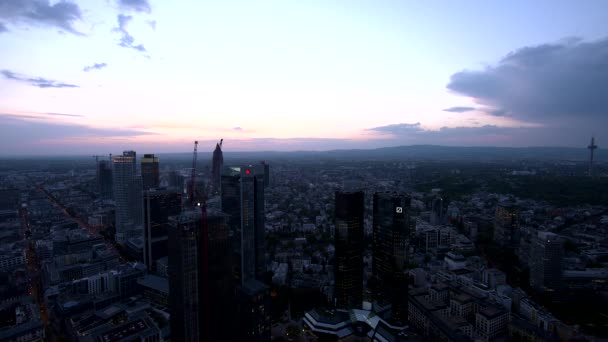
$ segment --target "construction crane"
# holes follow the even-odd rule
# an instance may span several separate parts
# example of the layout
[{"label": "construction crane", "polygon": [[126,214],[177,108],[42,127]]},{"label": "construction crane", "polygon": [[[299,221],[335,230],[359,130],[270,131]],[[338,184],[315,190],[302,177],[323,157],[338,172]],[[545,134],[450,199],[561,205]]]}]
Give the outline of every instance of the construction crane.
[{"label": "construction crane", "polygon": [[192,161],[192,165],[191,174],[188,191],[189,200],[191,205],[194,205],[194,197],[196,190],[196,173],[197,153],[198,141],[195,141],[194,144],[193,156]]}]

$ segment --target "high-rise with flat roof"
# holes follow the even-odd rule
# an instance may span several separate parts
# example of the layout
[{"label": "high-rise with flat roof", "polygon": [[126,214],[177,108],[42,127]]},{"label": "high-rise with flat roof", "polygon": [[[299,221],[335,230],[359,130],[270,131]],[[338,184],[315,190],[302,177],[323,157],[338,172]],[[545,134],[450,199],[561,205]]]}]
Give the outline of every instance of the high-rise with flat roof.
[{"label": "high-rise with flat roof", "polygon": [[142,189],[141,178],[135,175],[134,156],[117,156],[112,158],[113,166],[113,192],[115,203],[115,209],[116,223],[115,221],[116,234],[115,238],[118,243],[124,244],[128,238],[136,236],[142,233],[143,214],[142,209]]},{"label": "high-rise with flat roof", "polygon": [[112,166],[110,161],[102,160],[98,162],[96,176],[97,174],[97,189],[102,199],[111,199],[113,191]]},{"label": "high-rise with flat roof", "polygon": [[227,215],[221,212],[209,211],[206,218],[206,225],[199,208],[183,212],[179,215],[171,218],[169,232],[169,279],[170,287],[169,304],[171,315],[172,340],[181,341],[232,341],[238,330],[234,330],[235,304],[235,287],[231,273],[230,254],[230,238],[229,229],[226,223]]},{"label": "high-rise with flat roof", "polygon": [[335,276],[335,285],[334,296],[336,308],[345,309],[361,308],[363,295],[363,251],[364,229],[364,194],[362,191],[350,192],[336,191],[335,196],[335,264],[334,268]]},{"label": "high-rise with flat roof", "polygon": [[553,290],[558,289],[562,283],[563,249],[563,242],[558,235],[550,232],[538,232],[538,234],[533,240],[531,246],[530,275],[530,285],[538,291]]},{"label": "high-rise with flat roof", "polygon": [[264,202],[264,177],[263,168],[257,166],[233,167],[224,168],[221,179],[221,206],[223,211],[229,215],[229,224],[233,238],[233,249],[235,253],[238,273],[241,282],[251,279],[261,280],[266,267],[264,256],[265,252],[264,241],[265,237]]},{"label": "high-rise with flat roof", "polygon": [[405,325],[407,321],[407,298],[408,294],[407,277],[409,238],[412,225],[410,215],[410,198],[402,194],[392,192],[374,193],[373,202],[373,239],[372,244],[373,250],[372,275],[374,280],[373,299],[378,302],[391,304],[392,321],[399,325]]},{"label": "high-rise with flat roof", "polygon": [[169,217],[174,216],[179,214],[181,210],[181,204],[182,198],[181,193],[175,191],[157,190],[152,189],[144,192],[143,204],[144,218],[144,261],[149,271],[153,271],[157,260],[168,255],[168,227]]},{"label": "high-rise with flat roof", "polygon": [[144,156],[141,160],[141,175],[142,179],[143,189],[146,190],[158,187],[160,183],[159,172],[159,158],[152,154],[144,154]]}]

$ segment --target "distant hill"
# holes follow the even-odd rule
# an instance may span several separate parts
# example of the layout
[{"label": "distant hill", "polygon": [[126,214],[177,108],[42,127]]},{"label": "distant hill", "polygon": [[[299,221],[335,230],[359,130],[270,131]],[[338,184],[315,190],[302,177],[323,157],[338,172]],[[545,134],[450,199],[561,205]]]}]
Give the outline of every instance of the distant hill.
[{"label": "distant hill", "polygon": [[[372,149],[364,149],[317,151],[303,151],[281,152],[274,151],[236,152],[224,152],[224,159],[241,159],[258,160],[269,159],[340,160],[427,160],[476,160],[480,161],[505,160],[523,160],[586,161],[589,157],[589,152],[586,148],[542,147],[510,148],[504,147],[459,147],[428,145],[413,145],[411,146],[401,146]],[[171,154],[159,154],[160,158],[177,159],[191,159],[191,153],[173,153]],[[595,153],[595,160],[599,162],[608,162],[608,150],[597,149]],[[199,160],[211,159],[211,152],[199,152]]]}]

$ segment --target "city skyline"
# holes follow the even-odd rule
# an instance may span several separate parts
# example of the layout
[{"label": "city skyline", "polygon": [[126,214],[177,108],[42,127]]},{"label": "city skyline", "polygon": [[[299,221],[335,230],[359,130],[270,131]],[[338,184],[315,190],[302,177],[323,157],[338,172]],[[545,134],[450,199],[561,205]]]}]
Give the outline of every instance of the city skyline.
[{"label": "city skyline", "polygon": [[590,0],[583,5],[563,1],[519,2],[492,5],[483,2],[430,4],[386,1],[376,3],[276,2],[220,4],[195,2],[172,4],[143,0],[115,0],[94,4],[76,1],[53,4],[42,0],[0,2],[0,43],[7,52],[0,62],[0,154],[84,154],[131,149],[162,153],[187,151],[192,140],[215,142],[220,137],[227,138],[226,151],[276,150],[280,151],[367,148],[422,144],[458,146],[581,146],[594,134],[601,145],[606,133],[598,128],[606,125],[608,70],[608,25],[601,14],[608,10],[606,2]]}]

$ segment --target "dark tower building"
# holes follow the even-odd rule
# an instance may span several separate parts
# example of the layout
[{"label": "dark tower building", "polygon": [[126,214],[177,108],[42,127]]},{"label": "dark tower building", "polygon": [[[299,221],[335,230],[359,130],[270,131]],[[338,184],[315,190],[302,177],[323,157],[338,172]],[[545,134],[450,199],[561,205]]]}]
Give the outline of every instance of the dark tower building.
[{"label": "dark tower building", "polygon": [[115,223],[116,231],[115,238],[118,243],[124,244],[130,237],[141,236],[143,223],[142,192],[141,177],[134,175],[135,166],[134,157],[130,156],[116,156],[112,158],[113,168],[113,196],[116,204],[115,215]]},{"label": "dark tower building", "polygon": [[235,267],[242,283],[250,279],[261,280],[265,270],[264,245],[265,234],[264,205],[264,178],[263,169],[252,166],[245,167],[228,167],[224,169],[221,178],[221,200],[222,210],[229,215],[229,223],[233,238],[233,249],[237,259]]},{"label": "dark tower building", "polygon": [[113,185],[112,180],[112,166],[110,161],[102,160],[97,163],[97,184],[98,190],[102,199],[111,199],[113,191],[112,190]]},{"label": "dark tower building", "polygon": [[142,179],[143,189],[146,190],[158,187],[160,183],[159,174],[159,158],[154,156],[154,154],[145,154],[141,161],[141,173]]},{"label": "dark tower building", "polygon": [[216,194],[220,192],[221,180],[221,173],[223,166],[223,156],[222,147],[223,139],[218,143],[217,143],[214,152],[213,150],[212,165],[212,192]]},{"label": "dark tower building", "polygon": [[270,184],[270,174],[269,165],[267,161],[262,161],[261,164],[263,165],[264,171],[264,183],[265,187],[268,187]]},{"label": "dark tower building", "polygon": [[556,234],[549,232],[538,232],[538,235],[533,239],[531,247],[530,274],[530,285],[538,291],[553,290],[559,289],[562,284],[563,250],[563,241]]},{"label": "dark tower building", "polygon": [[592,177],[593,177],[593,173],[594,155],[594,150],[598,148],[596,144],[595,145],[594,136],[593,138],[592,136],[590,146],[589,144],[588,148],[590,151],[589,170],[589,176]]},{"label": "dark tower building", "polygon": [[431,224],[435,225],[439,225],[444,223],[443,207],[443,199],[439,196],[437,196],[437,197],[433,199],[431,206],[430,221]]},{"label": "dark tower building", "polygon": [[398,193],[375,193],[373,199],[373,254],[372,271],[374,287],[373,292],[374,301],[391,304],[392,310],[391,318],[394,324],[402,326],[407,323],[407,274],[409,239],[411,229],[410,206],[410,198]]},{"label": "dark tower building", "polygon": [[519,216],[519,209],[515,206],[507,204],[500,204],[496,207],[494,222],[494,231],[493,238],[496,243],[502,246],[506,246],[511,247],[516,246],[519,242],[520,229]]},{"label": "dark tower building", "polygon": [[162,191],[150,190],[144,192],[143,206],[144,216],[144,261],[149,271],[153,271],[156,260],[168,255],[168,233],[169,217],[174,216],[179,214],[181,210],[181,193],[173,191]]},{"label": "dark tower building", "polygon": [[237,341],[264,342],[271,340],[270,292],[269,288],[258,280],[246,280],[243,285],[238,288],[237,293],[237,298],[238,304],[237,308],[238,326],[238,334]]},{"label": "dark tower building", "polygon": [[360,308],[362,304],[363,294],[363,251],[364,229],[364,194],[362,191],[354,192],[345,192],[337,191],[335,194],[335,235],[335,288],[334,295],[336,307],[340,309],[347,309]]},{"label": "dark tower building", "polygon": [[235,310],[235,290],[229,261],[230,247],[229,229],[226,223],[227,216],[220,212],[208,212],[205,225],[203,223],[201,211],[194,208],[170,219],[169,235],[169,262],[170,294],[169,303],[171,314],[171,322],[172,340],[179,341],[232,341],[236,332],[233,325]]}]

